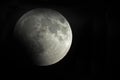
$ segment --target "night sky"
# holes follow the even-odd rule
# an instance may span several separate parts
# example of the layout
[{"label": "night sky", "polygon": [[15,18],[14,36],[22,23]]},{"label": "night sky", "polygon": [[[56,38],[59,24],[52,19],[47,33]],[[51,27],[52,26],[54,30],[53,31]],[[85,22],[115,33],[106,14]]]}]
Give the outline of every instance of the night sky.
[{"label": "night sky", "polygon": [[[115,66],[119,65],[119,54],[117,53],[120,53],[119,48],[119,37],[119,33],[118,18],[117,20],[118,13],[117,8],[112,7],[112,4],[106,4],[106,5],[102,2],[98,2],[95,4],[92,2],[85,3],[73,1],[56,1],[47,1],[49,0],[41,1],[31,1],[27,2],[23,1],[11,0],[13,1],[5,2],[1,3],[0,8],[1,9],[0,14],[0,24],[1,22],[0,31],[0,50],[1,64],[3,72],[8,73],[12,71],[15,73],[23,73],[38,74],[41,80],[43,78],[48,79],[46,78],[53,79],[70,79],[77,80],[78,78],[83,80],[84,79],[88,80],[93,78],[98,79],[103,79],[103,77],[110,78],[111,78],[113,72],[117,70],[117,66],[115,70]],[[67,56],[58,63],[51,66],[42,67],[33,65],[29,58],[25,55],[26,51],[22,44],[16,41],[16,40],[13,35],[13,31],[16,23],[19,18],[25,13],[30,10],[36,8],[48,8],[56,10],[62,14],[68,21],[70,24],[73,34],[73,40],[72,45],[67,55]]]}]

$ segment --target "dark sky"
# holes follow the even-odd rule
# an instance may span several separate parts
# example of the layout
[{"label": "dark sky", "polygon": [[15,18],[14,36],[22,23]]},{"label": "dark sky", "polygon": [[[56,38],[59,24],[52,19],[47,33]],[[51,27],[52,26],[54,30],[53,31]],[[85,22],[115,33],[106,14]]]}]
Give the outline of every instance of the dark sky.
[{"label": "dark sky", "polygon": [[[37,73],[42,78],[49,76],[50,79],[54,78],[57,79],[57,78],[64,79],[70,79],[72,78],[76,80],[77,78],[82,79],[88,79],[101,77],[105,77],[109,78],[112,74],[113,69],[113,65],[118,65],[119,63],[119,56],[118,58],[119,48],[116,46],[119,46],[119,30],[117,17],[118,15],[116,8],[112,7],[114,5],[110,4],[106,4],[106,5],[102,2],[98,2],[95,4],[92,2],[85,3],[73,1],[47,1],[49,0],[43,1],[29,1],[29,2],[13,0],[14,1],[5,2],[1,3],[1,5],[0,10],[1,8],[0,17],[0,24],[1,22],[0,31],[0,53],[2,58],[1,59],[1,64],[4,70],[8,71],[12,69],[14,71],[17,73],[28,73],[28,72],[32,74]],[[67,56],[57,64],[47,67],[42,67],[34,66],[26,56],[25,53],[24,47],[22,47],[21,43],[17,43],[17,42],[12,35],[15,25],[18,19],[26,12],[34,8],[48,8],[57,10],[59,12],[64,16],[65,16],[69,23],[73,32],[73,40],[71,48]]]}]

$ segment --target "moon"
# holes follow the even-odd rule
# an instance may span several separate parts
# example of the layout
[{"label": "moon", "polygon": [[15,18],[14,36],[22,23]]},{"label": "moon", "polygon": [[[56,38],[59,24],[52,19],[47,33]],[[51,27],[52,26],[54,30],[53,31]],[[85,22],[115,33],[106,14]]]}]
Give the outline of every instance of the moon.
[{"label": "moon", "polygon": [[56,10],[40,8],[36,8],[38,9],[33,9],[29,11],[22,15],[18,21],[17,22],[14,29],[14,33],[17,38],[25,45],[27,50],[28,50],[28,54],[27,54],[36,65],[41,66],[46,66],[54,64],[58,62],[64,58],[67,54],[70,49],[72,42],[72,31],[70,25],[65,17],[57,11]]}]

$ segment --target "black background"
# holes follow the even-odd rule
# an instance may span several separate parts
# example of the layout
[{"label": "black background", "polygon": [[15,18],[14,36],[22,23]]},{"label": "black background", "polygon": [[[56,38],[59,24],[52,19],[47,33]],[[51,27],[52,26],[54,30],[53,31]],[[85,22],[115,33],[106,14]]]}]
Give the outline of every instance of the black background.
[{"label": "black background", "polygon": [[[62,0],[56,1],[52,0],[52,1],[45,0],[39,1],[23,1],[13,0],[11,1],[5,1],[1,3],[0,20],[1,25],[0,28],[0,46],[1,64],[2,68],[1,68],[6,75],[6,73],[10,74],[13,73],[22,75],[25,74],[27,75],[28,73],[32,75],[37,74],[38,74],[40,79],[44,78],[45,79],[49,78],[50,79],[70,79],[74,80],[81,79],[90,79],[94,78],[99,79],[103,79],[103,77],[110,78],[112,77],[112,73],[114,73],[114,71],[118,70],[117,67],[113,67],[118,65],[119,65],[119,33],[118,18],[117,20],[119,10],[111,4],[102,2],[91,2],[85,3],[77,1],[60,1]],[[13,31],[16,23],[19,18],[26,12],[35,8],[48,8],[56,10],[66,17],[66,18],[70,24],[73,34],[73,40],[72,45],[68,54],[65,58],[58,63],[53,65],[49,66],[42,67],[33,65],[32,63],[26,55],[25,49],[21,43],[17,42],[13,36]]]}]

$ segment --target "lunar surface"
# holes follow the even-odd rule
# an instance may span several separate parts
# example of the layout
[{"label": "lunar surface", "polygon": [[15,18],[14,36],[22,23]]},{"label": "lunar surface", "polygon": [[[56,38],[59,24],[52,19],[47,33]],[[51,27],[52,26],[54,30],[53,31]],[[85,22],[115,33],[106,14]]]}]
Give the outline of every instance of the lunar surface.
[{"label": "lunar surface", "polygon": [[36,8],[38,9],[33,9],[30,11],[26,13],[22,16],[21,17],[17,22],[14,30],[14,34],[15,34],[17,38],[19,38],[26,47],[28,51],[29,51],[27,55],[31,58],[36,65],[42,66],[46,66],[54,64],[58,62],[64,58],[68,52],[70,48],[72,41],[72,31],[68,22],[65,17],[55,10],[50,9]]}]

